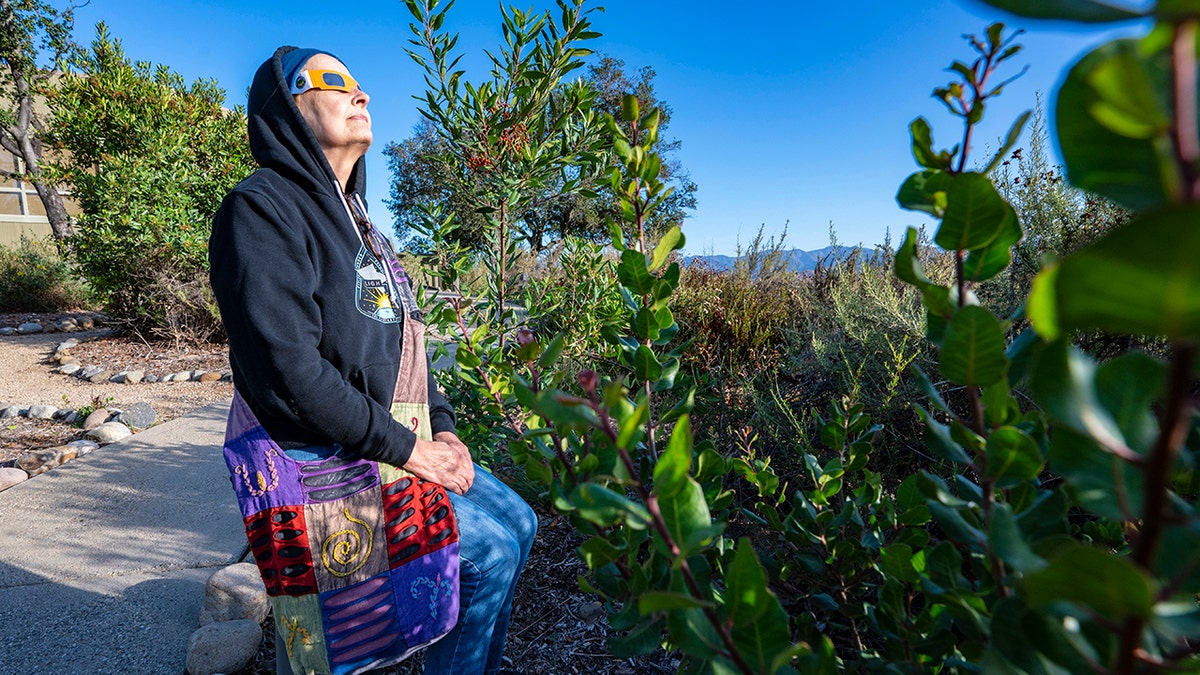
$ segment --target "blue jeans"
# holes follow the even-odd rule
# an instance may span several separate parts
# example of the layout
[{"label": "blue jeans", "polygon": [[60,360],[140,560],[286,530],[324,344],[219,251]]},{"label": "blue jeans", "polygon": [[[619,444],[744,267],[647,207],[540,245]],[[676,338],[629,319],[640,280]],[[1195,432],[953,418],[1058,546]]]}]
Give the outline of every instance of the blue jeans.
[{"label": "blue jeans", "polygon": [[[460,610],[458,622],[453,630],[426,650],[424,672],[430,675],[493,675],[500,667],[516,585],[536,535],[537,517],[529,505],[501,481],[476,465],[475,480],[470,490],[463,496],[447,492],[454,506],[459,532],[460,568]],[[294,675],[285,652],[277,648],[277,675]],[[297,458],[310,459],[296,451],[287,452]],[[326,456],[333,453],[317,453],[314,457]],[[277,633],[276,644],[282,644]]]},{"label": "blue jeans", "polygon": [[458,623],[452,631],[428,648],[425,659],[425,673],[432,675],[472,675],[478,673],[495,674],[500,667],[516,585],[536,535],[537,519],[529,505],[507,486],[477,465],[474,483],[464,496],[448,493],[455,509],[459,530],[460,560],[460,613]]}]

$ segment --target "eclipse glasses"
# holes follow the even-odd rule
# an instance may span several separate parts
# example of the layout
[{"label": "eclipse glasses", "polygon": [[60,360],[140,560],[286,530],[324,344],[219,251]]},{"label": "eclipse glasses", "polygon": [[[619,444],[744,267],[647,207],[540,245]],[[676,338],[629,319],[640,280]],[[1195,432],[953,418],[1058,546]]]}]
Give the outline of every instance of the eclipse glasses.
[{"label": "eclipse glasses", "polygon": [[305,70],[298,73],[295,79],[291,82],[290,91],[292,95],[299,95],[311,89],[343,91],[341,92],[352,93],[359,87],[359,83],[348,74],[333,70]]}]

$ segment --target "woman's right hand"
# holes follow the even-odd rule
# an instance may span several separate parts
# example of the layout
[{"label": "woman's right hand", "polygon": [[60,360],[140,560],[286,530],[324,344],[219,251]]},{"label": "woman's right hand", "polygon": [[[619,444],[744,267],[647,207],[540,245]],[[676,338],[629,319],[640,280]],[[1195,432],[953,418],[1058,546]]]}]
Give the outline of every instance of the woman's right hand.
[{"label": "woman's right hand", "polygon": [[417,439],[412,452],[403,468],[422,479],[436,483],[457,494],[463,495],[470,487],[474,478],[474,465],[468,450],[461,444],[454,444],[438,441],[428,441]]}]

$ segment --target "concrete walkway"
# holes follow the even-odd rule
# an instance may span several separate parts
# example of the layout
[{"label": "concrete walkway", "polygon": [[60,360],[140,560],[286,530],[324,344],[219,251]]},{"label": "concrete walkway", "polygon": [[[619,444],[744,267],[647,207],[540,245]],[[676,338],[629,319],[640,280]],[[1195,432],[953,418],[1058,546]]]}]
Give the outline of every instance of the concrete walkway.
[{"label": "concrete walkway", "polygon": [[228,402],[204,407],[186,416],[141,432],[0,493],[0,674],[184,674],[187,639],[196,628],[206,580],[218,568],[239,560],[246,546],[242,523],[221,453]]}]

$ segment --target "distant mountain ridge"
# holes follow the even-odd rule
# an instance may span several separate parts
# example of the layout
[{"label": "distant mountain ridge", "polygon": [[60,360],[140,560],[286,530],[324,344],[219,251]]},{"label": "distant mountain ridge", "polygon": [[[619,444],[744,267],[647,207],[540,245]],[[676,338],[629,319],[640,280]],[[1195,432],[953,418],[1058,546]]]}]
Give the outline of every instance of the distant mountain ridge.
[{"label": "distant mountain ridge", "polygon": [[[845,258],[858,247],[837,245],[809,251],[794,249],[781,252],[785,257],[792,272],[803,272],[812,271],[822,259],[829,262]],[[688,256],[683,258],[683,265],[704,264],[718,271],[727,271],[733,269],[737,258],[724,255],[711,255],[707,256]]]}]

